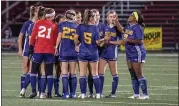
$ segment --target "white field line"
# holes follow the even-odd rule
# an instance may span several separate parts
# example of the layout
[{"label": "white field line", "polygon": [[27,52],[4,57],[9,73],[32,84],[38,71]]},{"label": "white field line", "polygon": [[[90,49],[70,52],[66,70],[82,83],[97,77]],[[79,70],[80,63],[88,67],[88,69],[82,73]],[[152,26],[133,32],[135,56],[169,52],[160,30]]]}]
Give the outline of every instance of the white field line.
[{"label": "white field line", "polygon": [[74,102],[74,101],[82,103],[87,103],[100,104],[98,103],[105,104],[121,104],[136,105],[163,105],[164,106],[164,105],[168,106],[172,105],[173,106],[178,106],[178,104],[164,103],[137,103],[123,102],[112,102],[98,101],[94,101],[80,100],[70,100],[72,101],[66,100],[55,100],[43,99],[45,100],[39,99],[33,99],[36,101],[45,101],[49,102],[50,101],[55,102],[53,101],[60,102]]}]

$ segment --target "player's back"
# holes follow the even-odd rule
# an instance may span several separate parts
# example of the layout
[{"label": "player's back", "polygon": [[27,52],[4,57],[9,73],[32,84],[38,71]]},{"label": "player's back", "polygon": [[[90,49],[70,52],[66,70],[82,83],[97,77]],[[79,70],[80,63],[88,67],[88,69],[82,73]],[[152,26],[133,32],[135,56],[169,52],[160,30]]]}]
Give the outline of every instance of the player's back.
[{"label": "player's back", "polygon": [[65,21],[65,22],[60,23],[58,27],[60,33],[62,33],[61,42],[60,49],[59,47],[60,51],[60,56],[76,56],[75,45],[74,40],[74,36],[76,33],[77,24],[74,23],[69,21]]},{"label": "player's back", "polygon": [[99,28],[95,25],[82,25],[82,24],[78,26],[77,33],[78,34],[80,38],[81,44],[80,48],[79,53],[85,55],[98,55],[98,51],[96,41],[97,40],[101,39],[98,37],[100,37],[99,34]]},{"label": "player's back", "polygon": [[56,23],[55,25],[52,21],[44,19],[45,20],[40,20],[35,23],[34,30],[32,31],[35,31],[37,35],[35,45],[35,53],[54,53],[54,46],[56,41],[57,35],[57,28]]}]

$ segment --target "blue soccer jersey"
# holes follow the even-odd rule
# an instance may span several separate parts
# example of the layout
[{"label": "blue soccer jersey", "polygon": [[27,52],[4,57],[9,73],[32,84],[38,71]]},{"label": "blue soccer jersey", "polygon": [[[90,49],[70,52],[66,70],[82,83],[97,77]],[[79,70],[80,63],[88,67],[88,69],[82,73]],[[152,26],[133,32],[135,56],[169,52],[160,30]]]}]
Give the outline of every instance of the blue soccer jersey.
[{"label": "blue soccer jersey", "polygon": [[21,55],[26,56],[28,57],[29,43],[29,39],[28,32],[29,28],[33,22],[30,20],[29,20],[24,23],[20,32],[24,34],[25,36],[25,41],[23,50],[23,54]]},{"label": "blue soccer jersey", "polygon": [[79,38],[81,43],[79,51],[79,58],[80,56],[79,60],[90,61],[97,61],[99,57],[98,54],[98,50],[97,46],[96,41],[100,39],[100,37],[99,28],[95,25],[79,25],[77,28],[77,35],[79,35]]},{"label": "blue soccer jersey", "polygon": [[[59,34],[60,33],[62,33],[61,41],[59,49],[60,53],[59,51],[59,55],[62,61],[65,60],[77,60],[77,54],[75,49],[74,36],[76,33],[76,29],[78,25],[72,22],[66,21],[61,23],[60,23],[58,27]],[[70,56],[70,58],[66,58],[68,57]]]},{"label": "blue soccer jersey", "polygon": [[[118,48],[117,50],[118,46],[117,45],[109,44],[105,45],[104,44],[104,49],[102,51],[100,58],[107,60],[116,60],[118,55]],[[121,39],[121,34],[117,29],[116,27],[111,27],[108,25],[106,25],[105,28],[105,36],[111,35],[110,36],[110,41],[119,41],[117,40]]]},{"label": "blue soccer jersey", "polygon": [[[135,44],[127,43],[125,44],[126,52],[126,57],[128,58],[133,57],[136,58],[132,61],[141,62],[145,60],[145,58],[146,50],[144,46],[144,44]],[[130,39],[139,40],[143,40],[144,38],[144,33],[142,27],[138,24],[134,24],[136,25],[127,25],[125,29],[124,30],[125,34],[124,35],[124,39],[126,38]]]}]

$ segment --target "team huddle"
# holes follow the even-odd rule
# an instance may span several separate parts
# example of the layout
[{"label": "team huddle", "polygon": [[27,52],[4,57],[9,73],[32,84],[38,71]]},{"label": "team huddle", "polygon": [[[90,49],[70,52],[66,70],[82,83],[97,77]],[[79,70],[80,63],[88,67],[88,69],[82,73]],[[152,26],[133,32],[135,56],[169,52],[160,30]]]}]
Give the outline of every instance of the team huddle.
[{"label": "team huddle", "polygon": [[[144,25],[141,13],[135,12],[131,13],[128,19],[128,23],[126,27],[122,27],[118,20],[117,14],[114,10],[110,10],[107,14],[106,23],[99,22],[100,18],[99,10],[95,9],[86,9],[83,14],[83,19],[81,12],[71,9],[66,11],[64,15],[60,14],[56,15],[55,10],[51,8],[46,8],[42,6],[30,6],[30,19],[24,23],[24,24],[19,35],[19,48],[18,55],[23,57],[23,73],[21,76],[21,86],[20,97],[25,97],[28,85],[31,84],[32,92],[27,98],[33,98],[37,96],[42,99],[45,98],[52,98],[52,90],[54,86],[55,93],[54,97],[71,98],[76,98],[77,78],[77,68],[79,71],[79,82],[81,94],[77,97],[83,99],[87,97],[99,99],[103,97],[108,98],[116,98],[116,92],[119,82],[119,78],[117,69],[118,47],[120,45],[125,45],[126,59],[131,78],[134,95],[128,98],[137,99],[147,99],[149,98],[146,79],[143,73],[143,65],[145,61],[146,51],[143,43],[144,35],[143,31]],[[107,96],[103,96],[103,90],[105,71],[108,64],[113,79],[111,93]],[[59,85],[60,75],[62,80],[62,93],[59,92]],[[55,75],[53,75],[53,68],[55,64]],[[89,89],[89,95],[87,95],[87,84]],[[23,36],[25,36],[25,41],[23,45]],[[93,91],[93,84],[95,89],[95,94]],[[142,91],[140,95],[140,87]]]}]

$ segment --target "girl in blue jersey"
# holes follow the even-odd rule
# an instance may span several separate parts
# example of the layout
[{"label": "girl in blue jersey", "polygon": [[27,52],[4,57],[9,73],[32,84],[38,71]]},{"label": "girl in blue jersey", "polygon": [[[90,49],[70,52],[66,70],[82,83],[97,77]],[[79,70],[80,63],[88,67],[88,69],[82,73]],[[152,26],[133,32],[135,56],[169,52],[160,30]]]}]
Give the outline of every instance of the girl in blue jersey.
[{"label": "girl in blue jersey", "polygon": [[[58,55],[56,56],[55,57],[55,65],[56,73],[54,79],[54,87],[55,93],[54,97],[61,97],[60,93],[59,92],[59,80],[61,73],[61,69],[58,58],[59,58],[59,55]],[[58,25],[63,22],[65,21],[65,15],[61,14],[58,14],[55,18],[55,23]]]},{"label": "girl in blue jersey", "polygon": [[[99,58],[97,45],[102,44],[100,43],[104,42],[104,38],[102,39],[100,39],[99,30],[97,26],[95,25],[96,19],[95,13],[92,11],[87,9],[86,11],[85,9],[83,20],[84,22],[77,27],[77,33],[75,36],[75,44],[78,40],[79,37],[79,39],[81,44],[80,46],[78,58],[79,62],[80,70],[80,81],[81,97],[83,100],[86,96],[86,88],[87,84],[86,79],[86,69],[89,62],[89,66],[90,65],[93,78],[95,88],[96,92],[96,98],[99,99],[100,97],[99,85],[100,83],[99,77],[97,72],[98,68],[98,60]],[[110,39],[107,37],[105,37],[106,40]]]},{"label": "girl in blue jersey", "polygon": [[[103,94],[102,90],[103,90],[104,79],[104,75],[106,68],[106,67],[108,63],[112,76],[113,76],[112,89],[111,93],[109,94],[110,95],[105,97],[108,98],[115,98],[116,96],[116,91],[118,86],[119,76],[118,78],[117,66],[117,62],[118,50],[117,45],[111,44],[108,43],[110,42],[105,42],[103,46],[104,46],[102,51],[101,52],[99,63],[99,70],[98,74],[100,75],[100,82],[101,80],[100,91],[101,95]],[[117,29],[113,22],[116,16],[117,16],[115,11],[113,10],[112,10],[107,13],[107,20],[108,24],[105,27],[105,32],[104,36],[110,36],[110,41],[114,41],[112,42],[118,41],[121,37],[121,35]]]},{"label": "girl in blue jersey", "polygon": [[[21,75],[21,91],[22,89],[25,85],[25,76],[26,78],[28,71],[29,73],[30,65],[30,61],[28,52],[29,48],[29,36],[27,35],[28,27],[38,19],[38,10],[37,12],[38,8],[39,7],[31,6],[30,9],[30,19],[24,23],[20,32],[18,40],[18,48],[19,46],[18,54],[19,56],[23,56],[23,73]],[[24,34],[25,36],[25,41],[23,49],[22,47],[22,41]],[[20,93],[20,97],[24,97],[25,95],[25,93],[21,94],[23,93]]]},{"label": "girl in blue jersey", "polygon": [[[141,13],[134,12],[129,16],[128,21],[129,24],[124,28],[122,28],[120,24],[116,21],[116,23],[118,27],[119,30],[123,29],[122,33],[124,33],[123,36],[124,37],[123,44],[125,44],[126,52],[127,66],[128,64],[129,71],[131,75],[132,85],[134,93],[134,95],[128,98],[136,99],[134,98],[141,99],[147,99],[149,98],[148,93],[147,85],[147,81],[144,75],[143,71],[143,67],[145,60],[146,55],[146,51],[144,45],[144,40],[143,42],[144,36],[143,28],[141,28],[145,26],[144,25],[143,21],[144,21],[143,17],[141,14]],[[143,93],[140,97],[139,89],[141,86],[142,92]]]},{"label": "girl in blue jersey", "polygon": [[[57,48],[59,45],[60,42],[59,53],[59,60],[61,63],[62,77],[63,89],[63,93],[64,93],[62,97],[65,98],[70,98],[68,97],[75,98],[76,96],[76,91],[77,83],[76,70],[77,54],[75,49],[74,36],[76,34],[76,30],[77,24],[73,21],[75,21],[76,13],[74,10],[67,10],[65,16],[66,14],[66,21],[63,22],[59,24],[58,29],[59,32],[56,44],[56,55],[57,53]],[[72,91],[69,96],[69,89],[68,85],[69,83],[68,72],[70,72],[72,79]]]}]

